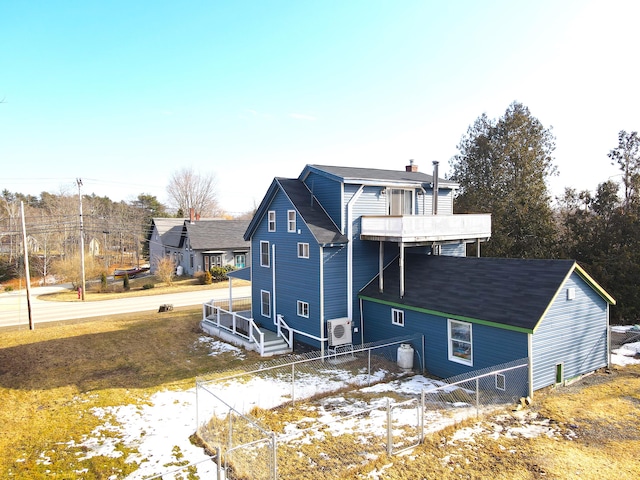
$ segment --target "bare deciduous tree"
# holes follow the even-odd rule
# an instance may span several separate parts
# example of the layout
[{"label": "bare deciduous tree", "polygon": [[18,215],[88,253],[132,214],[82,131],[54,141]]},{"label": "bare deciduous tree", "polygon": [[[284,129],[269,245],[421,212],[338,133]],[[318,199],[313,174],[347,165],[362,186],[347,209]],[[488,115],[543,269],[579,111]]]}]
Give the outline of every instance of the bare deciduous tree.
[{"label": "bare deciduous tree", "polygon": [[186,167],[176,171],[172,174],[167,188],[167,192],[170,202],[174,208],[185,216],[189,214],[191,208],[194,212],[202,216],[210,217],[219,215],[221,213],[218,206],[216,191],[216,176],[212,173],[207,173],[203,174],[196,172],[190,167]]}]

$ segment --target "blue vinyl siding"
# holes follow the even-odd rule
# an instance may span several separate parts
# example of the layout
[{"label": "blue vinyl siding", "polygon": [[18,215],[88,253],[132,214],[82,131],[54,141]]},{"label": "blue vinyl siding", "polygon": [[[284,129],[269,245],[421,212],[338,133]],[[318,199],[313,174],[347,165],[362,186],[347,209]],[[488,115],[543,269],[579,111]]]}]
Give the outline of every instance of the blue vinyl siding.
[{"label": "blue vinyl siding", "polygon": [[341,226],[341,200],[342,184],[335,180],[311,172],[304,181],[308,188],[314,195],[337,226]]},{"label": "blue vinyl siding", "polygon": [[337,246],[339,247],[323,248],[324,295],[324,320],[338,318],[347,316],[347,283],[346,274],[347,250],[346,246]]},{"label": "blue vinyl siding", "polygon": [[[397,326],[391,324],[391,308],[401,308],[363,300],[364,330],[365,342],[381,340],[403,335],[421,334],[425,336],[425,362],[428,373],[444,378],[527,357],[527,334],[479,324],[472,324],[472,345],[473,365],[469,366],[448,360],[448,329],[447,318],[405,309],[405,327]],[[415,349],[422,347],[413,345]]]},{"label": "blue vinyl siding", "polygon": [[[438,196],[438,214],[446,215],[447,214],[453,214],[453,189],[444,189],[440,188]],[[427,195],[417,195],[416,205],[417,209],[416,212],[420,215],[432,215],[433,211],[433,190],[430,188],[426,188]]]},{"label": "blue vinyl siding", "polygon": [[[273,321],[262,316],[259,308],[261,289],[272,293],[272,309],[275,305],[275,313],[283,315],[287,323],[293,328],[306,331],[319,336],[319,297],[319,266],[320,256],[317,242],[299,215],[296,219],[296,232],[287,232],[287,210],[294,209],[289,200],[283,192],[277,191],[268,209],[276,211],[276,232],[267,232],[268,219],[266,215],[259,224],[252,239],[252,264],[256,267],[252,268],[252,314],[255,320],[262,324],[265,328],[274,329]],[[260,241],[269,241],[270,245],[271,264],[269,268],[260,266]],[[309,319],[297,316],[297,300],[309,303]],[[309,258],[298,258],[297,243],[309,243]],[[275,245],[276,295],[273,295],[273,245]]]},{"label": "blue vinyl siding", "polygon": [[[608,365],[607,350],[607,304],[575,271],[563,285],[545,317],[540,323],[532,338],[533,386],[535,390],[555,383],[556,364],[563,364],[564,380],[593,371]],[[567,300],[567,288],[575,288],[575,299]]]}]

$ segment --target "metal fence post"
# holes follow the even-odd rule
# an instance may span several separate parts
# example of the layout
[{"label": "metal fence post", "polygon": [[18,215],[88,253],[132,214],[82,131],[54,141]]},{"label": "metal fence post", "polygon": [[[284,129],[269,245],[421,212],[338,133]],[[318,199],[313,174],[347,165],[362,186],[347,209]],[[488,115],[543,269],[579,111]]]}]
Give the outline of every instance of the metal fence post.
[{"label": "metal fence post", "polygon": [[369,349],[368,352],[368,386],[371,386],[371,349]]},{"label": "metal fence post", "polygon": [[475,380],[476,386],[476,416],[479,416],[480,395],[479,382],[479,377],[476,377],[476,382]]},{"label": "metal fence post", "polygon": [[273,480],[277,480],[278,476],[277,459],[277,439],[275,431],[272,435],[272,464],[273,462],[272,469],[272,475]]},{"label": "metal fence post", "polygon": [[230,450],[233,448],[232,443],[232,431],[233,427],[232,416],[232,411],[233,410],[229,409],[229,419],[228,446],[228,450]]},{"label": "metal fence post", "polygon": [[421,391],[420,416],[420,423],[419,440],[421,444],[424,442],[424,427],[425,405],[425,394],[424,387]]},{"label": "metal fence post", "polygon": [[291,391],[292,405],[295,405],[295,363],[292,363],[291,367],[292,367],[291,375],[292,375],[291,379],[292,384],[291,387]]},{"label": "metal fence post", "polygon": [[392,432],[392,419],[390,401],[391,400],[387,399],[387,453],[390,457],[392,454],[393,448],[392,441],[393,443]]},{"label": "metal fence post", "polygon": [[217,476],[217,480],[221,480],[221,451],[220,447],[216,447],[216,462],[217,468],[216,466]]}]

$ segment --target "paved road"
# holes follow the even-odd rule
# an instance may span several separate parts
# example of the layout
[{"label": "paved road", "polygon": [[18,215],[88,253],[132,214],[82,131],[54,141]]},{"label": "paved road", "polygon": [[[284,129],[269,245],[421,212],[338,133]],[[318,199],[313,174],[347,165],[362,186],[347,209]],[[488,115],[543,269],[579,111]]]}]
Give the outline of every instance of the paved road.
[{"label": "paved road", "polygon": [[[155,295],[89,302],[56,302],[40,300],[38,296],[68,287],[62,286],[34,287],[31,291],[31,304],[32,316],[36,329],[38,323],[84,318],[140,311],[157,310],[161,304],[172,304],[176,307],[200,305],[212,299],[223,299],[229,297],[229,288],[205,289],[191,292]],[[26,291],[0,292],[0,327],[24,325],[28,326],[29,322],[26,298]],[[250,286],[234,286],[233,291],[233,297],[250,296]]]}]

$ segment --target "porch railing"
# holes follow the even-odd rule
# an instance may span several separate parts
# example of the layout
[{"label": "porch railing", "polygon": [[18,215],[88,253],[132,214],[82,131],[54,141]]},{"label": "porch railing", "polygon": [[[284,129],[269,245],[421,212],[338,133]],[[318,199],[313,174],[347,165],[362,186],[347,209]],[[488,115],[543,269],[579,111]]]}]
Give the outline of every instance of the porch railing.
[{"label": "porch railing", "polygon": [[[277,335],[284,339],[290,349],[293,349],[293,341],[294,331],[285,321],[282,315],[279,314],[276,316],[277,320]],[[287,332],[283,332],[284,329]]]},{"label": "porch railing", "polygon": [[242,297],[244,298],[234,299],[231,306],[227,300],[212,300],[211,302],[203,304],[203,320],[213,324],[218,328],[227,331],[248,341],[257,345],[260,354],[264,355],[264,334],[258,327],[252,318],[241,314],[246,313],[246,309],[240,312],[233,310],[234,306],[246,304],[247,299],[250,306],[250,297]]}]

